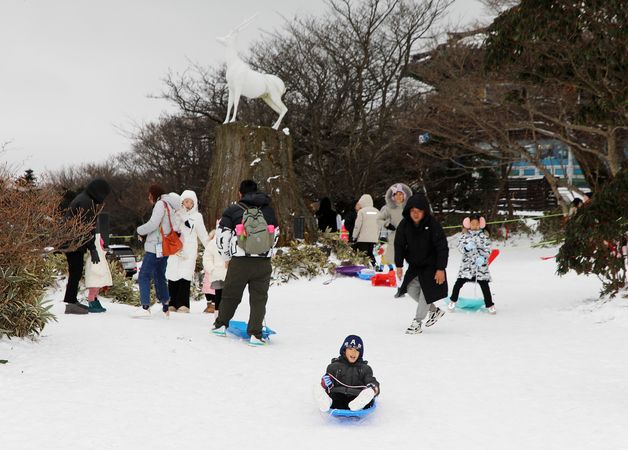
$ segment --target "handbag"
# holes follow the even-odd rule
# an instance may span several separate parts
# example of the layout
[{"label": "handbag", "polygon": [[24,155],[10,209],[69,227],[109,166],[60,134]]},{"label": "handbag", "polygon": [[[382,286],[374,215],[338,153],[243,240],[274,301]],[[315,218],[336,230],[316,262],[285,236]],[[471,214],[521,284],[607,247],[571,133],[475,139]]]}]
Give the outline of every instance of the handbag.
[{"label": "handbag", "polygon": [[170,256],[175,254],[183,248],[183,244],[179,237],[179,235],[174,229],[172,225],[170,213],[169,209],[166,203],[167,202],[163,202],[166,209],[171,230],[169,234],[167,235],[164,234],[163,229],[160,224],[160,232],[162,236],[162,246],[163,256]]}]

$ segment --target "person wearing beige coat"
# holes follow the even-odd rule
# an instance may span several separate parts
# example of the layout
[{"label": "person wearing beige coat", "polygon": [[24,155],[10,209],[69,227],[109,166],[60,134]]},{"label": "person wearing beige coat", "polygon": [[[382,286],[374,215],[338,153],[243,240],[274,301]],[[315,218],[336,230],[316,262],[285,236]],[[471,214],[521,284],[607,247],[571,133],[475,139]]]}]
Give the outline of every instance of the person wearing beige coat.
[{"label": "person wearing beige coat", "polygon": [[363,194],[356,205],[356,210],[358,210],[355,226],[353,233],[353,237],[356,242],[354,248],[367,254],[371,260],[373,267],[375,267],[376,263],[373,251],[375,244],[379,242],[380,228],[378,221],[378,215],[379,211],[374,207],[372,197],[368,194]]}]

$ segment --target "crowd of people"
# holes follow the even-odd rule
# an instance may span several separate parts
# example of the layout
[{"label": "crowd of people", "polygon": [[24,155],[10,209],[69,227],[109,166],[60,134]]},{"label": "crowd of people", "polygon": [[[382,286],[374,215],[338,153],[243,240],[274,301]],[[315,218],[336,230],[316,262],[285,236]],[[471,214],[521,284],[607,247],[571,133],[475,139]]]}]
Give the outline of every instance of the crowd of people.
[{"label": "crowd of people", "polygon": [[[157,183],[149,187],[147,194],[152,210],[149,220],[137,228],[138,237],[144,243],[144,255],[138,277],[141,304],[134,313],[134,318],[152,316],[150,292],[153,283],[162,314],[167,318],[171,312],[186,313],[190,312],[190,289],[195,273],[200,241],[203,248],[203,275],[202,290],[208,303],[204,312],[215,314],[211,333],[223,337],[248,286],[250,314],[247,326],[250,345],[264,346],[263,326],[272,272],[271,257],[280,233],[278,222],[269,197],[251,180],[243,180],[239,188],[239,199],[225,209],[215,228],[208,232],[199,208],[196,192],[168,193]],[[351,210],[342,217],[334,211],[329,197],[322,199],[316,215],[319,229],[328,232],[348,231],[355,249],[367,253],[373,268],[381,271],[389,268],[401,282],[395,297],[409,295],[417,304],[415,315],[405,333],[420,334],[423,328],[433,325],[446,313],[434,303],[449,296],[446,271],[449,255],[447,238],[440,223],[432,214],[425,195],[415,193],[404,183],[396,183],[386,191],[384,207],[378,210],[369,194],[362,195]],[[364,344],[360,336],[350,335],[344,341],[339,354],[328,367],[316,395],[320,408],[361,409],[370,407],[379,393],[379,385],[367,363],[363,360]],[[78,248],[66,253],[69,275],[64,299],[68,315],[106,312],[98,298],[100,289],[111,284],[112,280],[99,232],[95,228],[90,239]],[[484,217],[472,215],[464,220],[457,248],[462,254],[461,266],[446,309],[455,310],[460,290],[466,282],[475,282],[480,285],[488,312],[495,314],[489,283],[488,258],[491,250]],[[93,180],[70,204],[66,216],[78,215],[87,222],[93,223],[96,212],[110,192],[108,183],[101,178]],[[84,267],[88,298],[87,306],[78,301],[78,288]],[[375,257],[375,247],[380,245],[382,238],[387,242],[379,263]],[[176,243],[170,242],[174,233]]]}]

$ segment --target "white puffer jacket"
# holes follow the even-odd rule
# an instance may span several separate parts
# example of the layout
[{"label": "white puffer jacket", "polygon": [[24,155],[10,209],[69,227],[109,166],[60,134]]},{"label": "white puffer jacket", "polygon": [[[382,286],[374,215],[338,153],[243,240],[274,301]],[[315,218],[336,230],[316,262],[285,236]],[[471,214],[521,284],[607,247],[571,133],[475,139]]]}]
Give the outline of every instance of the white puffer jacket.
[{"label": "white puffer jacket", "polygon": [[96,264],[92,263],[90,253],[86,252],[85,275],[85,287],[90,288],[101,288],[107,286],[112,286],[112,277],[103,247],[100,233],[96,233],[95,238],[95,244],[98,255],[100,259],[99,263]]},{"label": "white puffer jacket", "polygon": [[192,280],[194,275],[198,250],[198,241],[200,240],[204,247],[208,247],[209,237],[202,216],[198,211],[198,201],[195,192],[190,190],[185,190],[181,195],[181,205],[185,199],[190,199],[194,202],[194,206],[189,210],[182,206],[175,215],[175,229],[178,228],[181,234],[180,238],[183,244],[183,248],[176,254],[169,257],[167,263],[166,276],[167,280],[176,281],[181,279]]},{"label": "white puffer jacket", "polygon": [[[384,258],[385,264],[394,264],[394,243],[396,232],[396,228],[403,218],[402,213],[407,201],[412,195],[412,191],[406,184],[398,183],[388,188],[385,197],[386,205],[383,206],[378,215],[378,223],[380,227],[385,227],[391,225],[395,227],[395,230],[390,231],[388,235],[388,242],[385,248]],[[397,186],[401,187],[405,197],[403,203],[398,204],[394,201],[393,194],[393,187]]]},{"label": "white puffer jacket", "polygon": [[364,194],[358,202],[362,208],[358,212],[356,221],[353,233],[353,237],[357,242],[376,243],[379,241],[380,229],[378,222],[378,215],[379,211],[374,207],[372,197],[368,194]]},{"label": "white puffer jacket", "polygon": [[217,281],[224,281],[227,273],[227,266],[225,261],[220,255],[216,243],[215,232],[213,229],[209,236],[209,243],[204,252],[203,257],[203,267],[212,282]]}]

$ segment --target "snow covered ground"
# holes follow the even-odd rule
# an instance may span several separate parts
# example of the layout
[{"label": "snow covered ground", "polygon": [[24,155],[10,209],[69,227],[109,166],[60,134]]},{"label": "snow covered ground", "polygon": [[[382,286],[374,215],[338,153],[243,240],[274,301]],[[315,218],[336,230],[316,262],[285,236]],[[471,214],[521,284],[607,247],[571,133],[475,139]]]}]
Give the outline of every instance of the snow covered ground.
[{"label": "snow covered ground", "polygon": [[[216,449],[220,448],[293,449],[355,448],[360,449],[628,449],[628,350],[628,301],[621,299],[601,305],[595,301],[600,285],[597,279],[572,275],[557,278],[554,260],[543,261],[538,257],[554,255],[555,249],[535,249],[522,242],[501,248],[503,254],[491,265],[497,315],[458,312],[445,315],[435,326],[416,336],[405,335],[416,305],[410,298],[392,299],[393,288],[374,288],[359,279],[339,279],[325,287],[320,280],[295,282],[271,288],[267,319],[279,334],[264,348],[250,347],[232,337],[220,339],[209,334],[210,318],[200,313],[204,304],[193,304],[192,314],[163,319],[141,320],[129,318],[131,307],[106,303],[108,313],[85,316],[64,316],[60,293],[56,293],[54,311],[60,321],[47,326],[38,342],[0,340],[0,358],[10,362],[0,366],[0,447],[4,449]],[[378,409],[363,422],[346,423],[319,413],[311,397],[311,390],[347,334],[360,334],[365,342],[365,354],[382,386]],[[457,273],[459,256],[452,250],[448,273],[451,285]],[[249,310],[244,302],[236,317],[245,321]],[[467,296],[474,286],[466,285]]]}]

